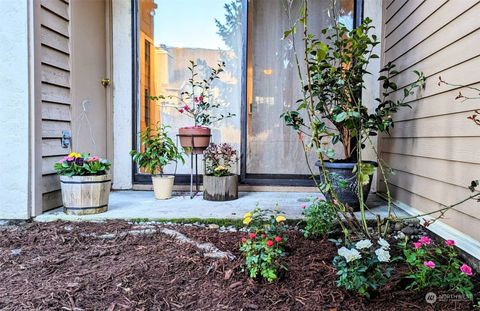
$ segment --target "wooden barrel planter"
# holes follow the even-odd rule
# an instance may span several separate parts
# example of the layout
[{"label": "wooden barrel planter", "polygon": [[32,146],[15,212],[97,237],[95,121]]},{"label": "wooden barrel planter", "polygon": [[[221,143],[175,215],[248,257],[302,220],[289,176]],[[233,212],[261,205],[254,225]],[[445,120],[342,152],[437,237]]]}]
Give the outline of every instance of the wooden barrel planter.
[{"label": "wooden barrel planter", "polygon": [[96,176],[74,176],[70,177],[66,176],[60,176],[62,197],[64,208],[64,213],[72,215],[82,215],[95,214],[105,212],[108,210],[108,204],[111,185],[111,175],[100,175]]},{"label": "wooden barrel planter", "polygon": [[204,186],[203,199],[211,201],[226,201],[238,199],[238,176],[234,175],[218,177],[209,175],[203,175],[203,188]]}]

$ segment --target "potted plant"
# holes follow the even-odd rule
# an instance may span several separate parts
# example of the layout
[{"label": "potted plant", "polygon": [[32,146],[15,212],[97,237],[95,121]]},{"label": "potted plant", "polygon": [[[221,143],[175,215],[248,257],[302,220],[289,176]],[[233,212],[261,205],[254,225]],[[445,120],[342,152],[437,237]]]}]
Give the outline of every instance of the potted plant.
[{"label": "potted plant", "polygon": [[216,201],[223,201],[234,200],[238,198],[238,176],[231,172],[231,168],[238,160],[236,151],[230,144],[226,143],[219,144],[211,143],[204,152],[205,172],[203,180],[204,191],[203,196],[205,200]]},{"label": "potted plant", "polygon": [[111,184],[111,175],[107,173],[111,165],[109,161],[102,159],[97,156],[91,156],[87,153],[77,153],[73,152],[54,164],[54,169],[60,176],[61,188],[64,211],[66,214],[79,215],[94,214],[104,212],[108,210],[108,203]]},{"label": "potted plant", "polygon": [[187,67],[191,74],[188,84],[187,90],[182,91],[179,96],[167,96],[161,95],[155,96],[151,96],[151,100],[176,100],[178,103],[167,103],[167,105],[172,106],[178,110],[179,112],[192,118],[195,125],[180,128],[179,131],[180,144],[187,153],[201,154],[210,143],[211,133],[210,125],[225,118],[233,117],[235,115],[230,113],[224,115],[217,112],[221,105],[217,102],[215,102],[211,93],[212,89],[211,85],[215,80],[219,79],[219,74],[223,72],[225,66],[224,62],[218,64],[216,68],[208,67],[208,76],[204,77],[200,77],[198,67],[198,63],[190,60],[190,66]]},{"label": "potted plant", "polygon": [[164,167],[171,162],[180,160],[183,164],[184,162],[183,156],[171,138],[167,136],[169,126],[157,124],[155,128],[148,127],[140,133],[141,146],[140,151],[133,150],[129,153],[132,155],[134,161],[138,164],[140,168],[151,174],[155,198],[161,200],[171,198],[174,181],[174,176],[164,174]]},{"label": "potted plant", "polygon": [[[388,96],[399,89],[392,79],[397,73],[394,63],[388,62],[380,72],[379,82],[383,88],[381,98],[377,98],[375,108],[371,111],[362,100],[362,91],[364,87],[364,78],[368,73],[367,68],[371,60],[379,57],[372,51],[379,43],[376,36],[371,33],[371,19],[365,18],[361,25],[352,30],[339,23],[330,28],[322,29],[325,40],[321,40],[308,33],[305,22],[304,27],[305,60],[306,72],[298,69],[303,80],[301,81],[303,98],[297,101],[297,109],[285,112],[282,116],[286,124],[297,130],[301,138],[305,137],[311,141],[305,143],[305,150],[316,150],[319,160],[316,164],[320,169],[321,191],[330,199],[333,191],[341,202],[355,208],[365,201],[370,189],[372,179],[377,163],[363,160],[361,155],[362,151],[371,141],[371,136],[389,132],[394,125],[392,115],[402,107],[409,106],[405,101],[408,96],[413,95],[415,89],[423,84],[424,76],[416,70],[417,79],[412,83],[404,87],[401,94],[394,100]],[[338,143],[342,143],[344,153],[343,158],[337,156],[332,146]],[[295,36],[295,25],[285,32],[285,36]]]}]

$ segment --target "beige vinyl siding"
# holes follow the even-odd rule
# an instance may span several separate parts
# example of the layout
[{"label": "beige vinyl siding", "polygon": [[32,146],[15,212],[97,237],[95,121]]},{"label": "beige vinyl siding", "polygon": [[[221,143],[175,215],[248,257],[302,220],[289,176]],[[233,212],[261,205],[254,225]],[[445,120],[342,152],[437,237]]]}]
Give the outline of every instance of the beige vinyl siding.
[{"label": "beige vinyl siding", "polygon": [[[480,101],[476,100],[461,103],[454,100],[460,89],[438,84],[438,76],[453,83],[476,86],[480,86],[480,1],[476,0],[449,1],[443,0],[394,0],[384,2],[383,13],[383,62],[394,61],[399,72],[393,79],[400,89],[393,94],[393,98],[401,98],[404,89],[415,77],[412,70],[422,71],[427,78],[426,89],[407,100],[413,109],[404,109],[393,117],[396,122],[390,136],[384,136],[379,139],[379,149],[382,157],[395,172],[390,178],[390,186],[394,199],[424,212],[430,212],[457,202],[471,194],[467,188],[469,181],[480,178],[480,128],[467,118],[474,109],[480,109]],[[442,222],[480,241],[480,204],[474,201],[469,201],[448,212]],[[382,179],[379,183],[380,191],[386,191]]]},{"label": "beige vinyl siding", "polygon": [[42,182],[41,186],[42,196],[42,211],[62,206],[59,179],[53,169],[53,164],[69,153],[70,148],[62,148],[61,143],[62,131],[68,130],[71,134],[71,96],[70,92],[71,84],[71,78],[69,26],[69,5],[67,1],[57,0],[41,0],[39,16],[40,26],[40,37],[41,47],[39,51],[41,84],[42,146]]}]

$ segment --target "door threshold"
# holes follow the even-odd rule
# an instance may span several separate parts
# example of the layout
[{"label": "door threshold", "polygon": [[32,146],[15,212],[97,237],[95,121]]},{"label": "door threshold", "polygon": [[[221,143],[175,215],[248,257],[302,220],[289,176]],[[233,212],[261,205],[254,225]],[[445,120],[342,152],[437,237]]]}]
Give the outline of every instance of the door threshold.
[{"label": "door threshold", "polygon": [[[251,185],[239,184],[239,192],[303,192],[312,193],[319,192],[318,188],[314,187],[304,186],[279,186],[271,185],[273,186],[265,185]],[[154,187],[150,184],[134,184],[132,189],[136,191],[152,191]],[[173,190],[181,192],[186,192],[190,191],[190,185],[174,185]],[[203,186],[200,185],[200,191],[203,191]]]}]

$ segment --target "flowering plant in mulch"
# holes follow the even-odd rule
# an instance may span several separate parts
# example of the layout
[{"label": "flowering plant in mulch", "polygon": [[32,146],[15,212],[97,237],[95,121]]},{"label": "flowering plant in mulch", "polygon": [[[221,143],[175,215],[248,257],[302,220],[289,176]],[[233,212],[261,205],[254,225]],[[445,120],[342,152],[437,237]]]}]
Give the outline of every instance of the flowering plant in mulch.
[{"label": "flowering plant in mulch", "polygon": [[229,118],[235,115],[231,113],[223,114],[217,112],[223,106],[217,101],[213,101],[212,90],[212,83],[216,80],[220,78],[220,74],[224,72],[225,62],[218,63],[216,68],[207,66],[207,74],[203,77],[199,76],[198,62],[190,61],[190,66],[187,67],[190,72],[191,76],[188,81],[188,89],[181,92],[179,96],[166,95],[149,96],[153,100],[173,100],[177,102],[165,102],[166,106],[171,106],[177,109],[181,113],[193,119],[195,126],[208,126],[225,118]]},{"label": "flowering plant in mulch", "polygon": [[245,258],[245,264],[250,277],[253,278],[260,276],[270,282],[278,279],[278,274],[280,269],[286,270],[286,267],[282,265],[280,261],[281,257],[285,256],[284,245],[286,238],[284,234],[286,217],[281,215],[279,211],[262,210],[257,207],[254,211],[246,213],[243,218],[243,222],[246,226],[248,230],[248,236],[242,237],[240,250]]},{"label": "flowering plant in mulch", "polygon": [[388,265],[391,260],[390,249],[390,244],[385,240],[381,238],[374,242],[369,239],[360,240],[347,246],[342,246],[338,251],[338,255],[334,258],[333,263],[337,271],[338,278],[337,285],[351,291],[355,291],[369,299],[371,290],[377,290],[380,286],[385,284],[392,275],[393,268]]},{"label": "flowering plant in mulch", "polygon": [[81,153],[71,152],[70,154],[54,164],[54,169],[59,175],[66,176],[79,176],[100,175],[105,175],[110,168],[111,164],[107,159],[103,159],[97,156],[92,156],[88,153]]},{"label": "flowering plant in mulch", "polygon": [[453,240],[446,240],[441,244],[435,243],[432,239],[427,236],[423,236],[418,241],[411,244],[404,243],[404,248],[403,252],[410,271],[406,274],[406,278],[411,279],[412,283],[406,289],[412,289],[419,290],[430,287],[444,288],[457,291],[469,299],[473,299],[472,291],[473,285],[471,278],[473,275],[473,269],[469,266],[461,261]]},{"label": "flowering plant in mulch", "polygon": [[233,165],[238,161],[237,152],[230,144],[226,143],[219,144],[211,143],[203,153],[205,164],[206,174],[215,176],[219,177],[232,175],[230,171]]}]

